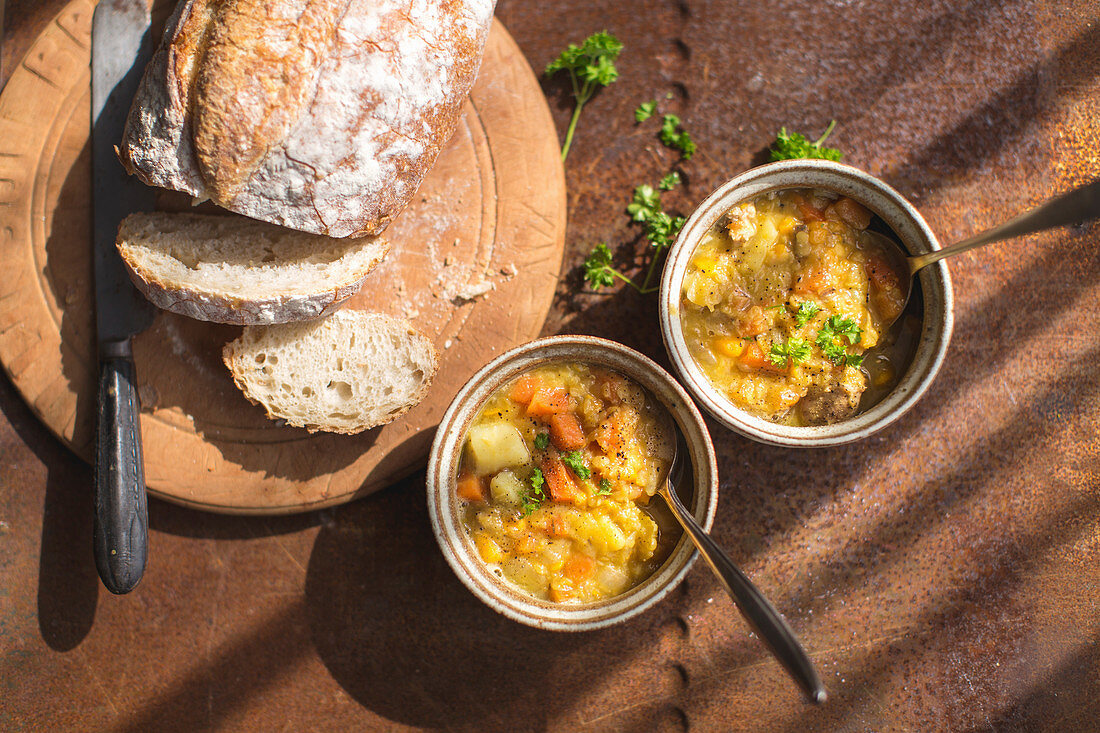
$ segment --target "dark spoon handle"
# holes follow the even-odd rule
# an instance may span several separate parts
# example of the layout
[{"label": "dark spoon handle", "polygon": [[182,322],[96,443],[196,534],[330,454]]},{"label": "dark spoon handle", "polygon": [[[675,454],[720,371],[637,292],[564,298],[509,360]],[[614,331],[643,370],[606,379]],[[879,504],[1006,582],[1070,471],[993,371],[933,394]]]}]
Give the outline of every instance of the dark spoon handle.
[{"label": "dark spoon handle", "polygon": [[98,572],[104,584],[113,594],[129,593],[140,581],[145,567],[147,554],[147,510],[139,418],[140,406],[132,358],[127,353],[104,358],[100,365],[96,435],[94,552]]},{"label": "dark spoon handle", "polygon": [[666,483],[660,492],[683,527],[689,533],[700,553],[719,579],[750,625],[805,693],[810,701],[816,704],[824,703],[828,695],[810,660],[787,623],[774,607],[734,563],[715,541],[703,530]]}]

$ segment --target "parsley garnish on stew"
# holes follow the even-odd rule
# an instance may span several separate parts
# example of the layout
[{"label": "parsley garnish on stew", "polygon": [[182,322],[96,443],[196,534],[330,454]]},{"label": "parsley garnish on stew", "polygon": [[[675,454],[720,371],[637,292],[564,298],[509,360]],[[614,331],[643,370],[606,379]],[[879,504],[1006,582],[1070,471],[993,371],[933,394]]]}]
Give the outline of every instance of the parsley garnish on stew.
[{"label": "parsley garnish on stew", "polygon": [[854,366],[859,366],[862,362],[862,356],[855,354],[848,354],[844,343],[846,339],[849,345],[854,345],[858,343],[862,334],[862,330],[854,319],[833,315],[827,319],[818,332],[815,341],[822,353],[834,363],[839,364],[844,363]]},{"label": "parsley garnish on stew", "polygon": [[810,345],[801,338],[793,337],[784,343],[774,342],[771,347],[768,356],[769,361],[776,366],[785,367],[789,361],[794,364],[798,364],[809,358],[811,351]]},{"label": "parsley garnish on stew", "polygon": [[561,456],[564,463],[582,480],[587,479],[591,476],[591,471],[585,463],[583,455],[580,451],[573,451],[565,453]]},{"label": "parsley garnish on stew", "polygon": [[545,479],[541,470],[536,467],[529,480],[530,488],[522,495],[522,507],[524,516],[528,516],[540,507],[542,502],[548,500],[543,490],[545,483]]},{"label": "parsley garnish on stew", "polygon": [[794,317],[797,326],[801,328],[820,311],[820,307],[813,303],[807,301],[799,304],[799,305]]},{"label": "parsley garnish on stew", "polygon": [[550,437],[548,433],[540,433],[535,437],[534,442],[535,448],[541,451],[546,449],[549,443]]},{"label": "parsley garnish on stew", "polygon": [[610,481],[605,478],[601,479],[597,493],[600,495],[610,495],[612,487]]}]

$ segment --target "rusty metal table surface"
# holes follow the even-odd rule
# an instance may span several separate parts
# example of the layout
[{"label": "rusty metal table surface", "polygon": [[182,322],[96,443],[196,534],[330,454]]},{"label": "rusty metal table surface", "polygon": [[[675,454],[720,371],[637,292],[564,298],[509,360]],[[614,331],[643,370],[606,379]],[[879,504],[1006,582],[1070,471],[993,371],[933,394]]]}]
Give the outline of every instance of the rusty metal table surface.
[{"label": "rusty metal table surface", "polygon": [[[285,518],[224,518],[151,501],[151,558],[145,579],[133,595],[113,598],[97,581],[91,554],[91,471],[40,427],[8,382],[0,382],[0,728],[7,730],[629,730],[1095,730],[1100,720],[1100,328],[1100,226],[1030,237],[951,260],[958,319],[946,363],[931,391],[899,423],[862,443],[828,450],[796,451],[760,446],[711,425],[720,459],[721,491],[715,533],[790,620],[818,666],[833,697],[823,709],[809,708],[755,639],[701,563],[674,595],[636,620],[602,632],[565,635],[535,631],[496,616],[461,587],[438,553],[427,521],[422,474],[344,508]],[[559,296],[544,333],[577,332],[615,337],[667,363],[657,334],[655,297],[581,294],[578,266],[593,243],[642,248],[622,211],[635,184],[655,181],[673,162],[648,126],[635,126],[632,109],[652,97],[680,115],[700,150],[684,168],[688,184],[665,199],[683,214],[720,182],[756,162],[780,125],[815,133],[836,117],[835,143],[852,163],[884,177],[914,201],[943,241],[953,241],[1100,174],[1100,6],[1096,2],[788,0],[766,3],[695,0],[527,3],[501,0],[497,12],[537,69],[566,44],[605,27],[624,40],[620,79],[587,106],[567,166],[571,222]],[[61,2],[9,1],[2,58],[4,79]],[[543,84],[562,132],[571,110],[559,82]]]}]

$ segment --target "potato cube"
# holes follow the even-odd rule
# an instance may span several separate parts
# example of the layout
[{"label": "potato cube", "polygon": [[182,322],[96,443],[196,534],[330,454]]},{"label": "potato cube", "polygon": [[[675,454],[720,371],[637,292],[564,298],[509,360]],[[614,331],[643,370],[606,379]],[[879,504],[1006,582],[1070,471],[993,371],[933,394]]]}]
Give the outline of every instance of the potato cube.
[{"label": "potato cube", "polygon": [[530,462],[530,453],[520,432],[515,426],[506,422],[489,422],[471,426],[468,438],[468,447],[475,471],[481,475],[493,474],[509,467],[524,465]]},{"label": "potato cube", "polygon": [[498,473],[490,482],[490,491],[493,501],[500,504],[517,505],[521,504],[524,491],[523,485],[513,472],[506,469]]}]

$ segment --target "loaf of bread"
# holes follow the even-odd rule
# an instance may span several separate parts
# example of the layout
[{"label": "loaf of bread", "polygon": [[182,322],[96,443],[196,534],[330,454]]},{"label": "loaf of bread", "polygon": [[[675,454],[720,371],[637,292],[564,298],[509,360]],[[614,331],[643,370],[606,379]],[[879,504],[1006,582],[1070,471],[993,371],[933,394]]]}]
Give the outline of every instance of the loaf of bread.
[{"label": "loaf of bread", "polygon": [[168,22],[162,43],[147,68],[129,114],[119,154],[125,167],[148,184],[182,191],[246,216],[306,232],[341,238],[379,234],[407,203],[457,125],[460,108],[476,77],[494,8],[494,0],[182,0]]},{"label": "loaf of bread", "polygon": [[296,231],[232,215],[219,216],[160,212],[131,214],[120,224],[117,246],[134,284],[150,301],[161,308],[201,320],[241,325],[274,324],[316,318],[329,314],[358,291],[366,275],[385,257],[388,246],[382,237],[335,239]]},{"label": "loaf of bread", "polygon": [[283,325],[246,327],[242,335],[224,347],[223,358],[236,383],[249,400],[264,407],[268,416],[308,430],[352,434],[392,421],[423,399],[437,368],[437,355],[430,340],[404,320],[380,314],[343,309],[322,320]]}]

